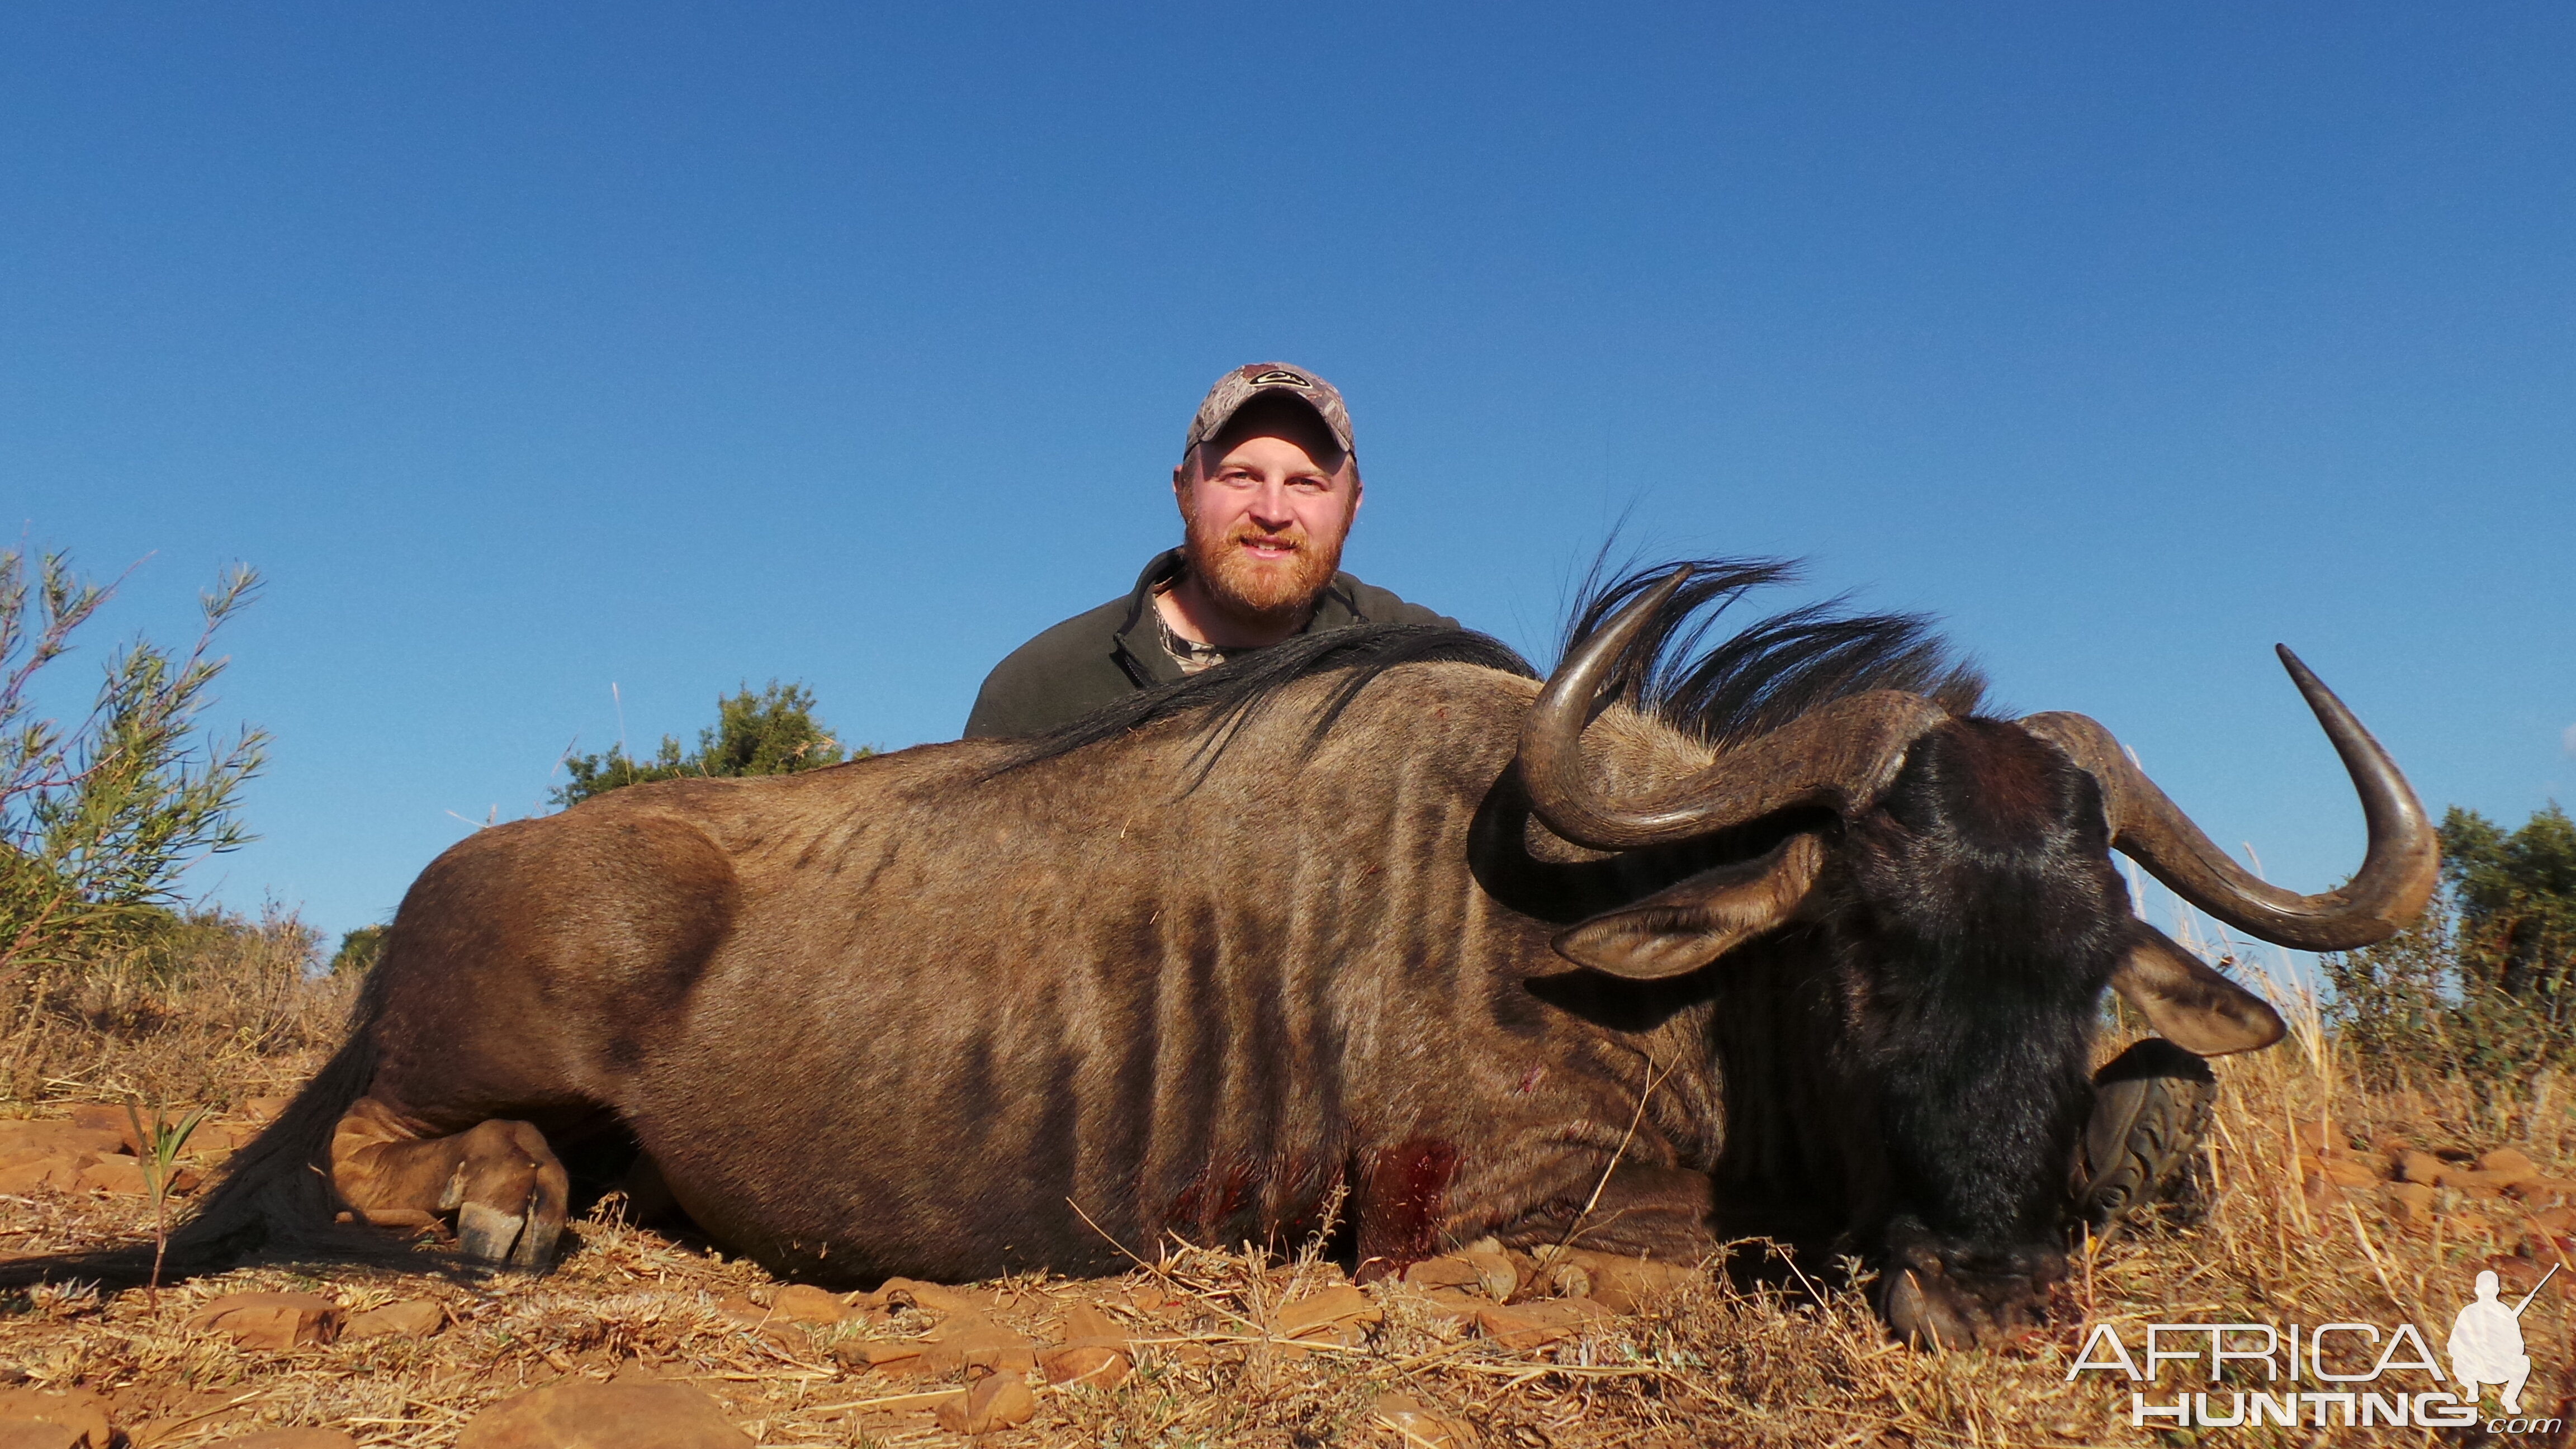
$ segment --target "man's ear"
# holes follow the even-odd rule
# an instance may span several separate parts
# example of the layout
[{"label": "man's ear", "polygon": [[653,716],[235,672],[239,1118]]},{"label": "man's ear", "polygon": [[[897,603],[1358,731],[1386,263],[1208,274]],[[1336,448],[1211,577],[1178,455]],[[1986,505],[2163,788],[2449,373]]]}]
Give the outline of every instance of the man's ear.
[{"label": "man's ear", "polygon": [[1814,833],[1796,834],[1759,859],[1703,872],[1628,907],[1589,919],[1558,934],[1551,943],[1559,954],[1585,967],[1633,979],[1656,979],[1684,974],[1709,964],[1737,944],[1790,920],[1807,896],[1822,866],[1823,848]]},{"label": "man's ear", "polygon": [[2285,1024],[2270,1005],[2201,961],[2155,928],[2142,922],[2132,922],[2132,943],[2124,961],[2114,971],[2110,985],[2163,1036],[2196,1055],[2215,1056],[2269,1047],[2285,1034]]}]

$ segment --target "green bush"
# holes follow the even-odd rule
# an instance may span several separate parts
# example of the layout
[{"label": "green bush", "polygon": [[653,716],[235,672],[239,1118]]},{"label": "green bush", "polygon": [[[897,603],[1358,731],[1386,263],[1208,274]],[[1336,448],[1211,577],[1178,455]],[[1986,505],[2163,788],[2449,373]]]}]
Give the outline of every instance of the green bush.
[{"label": "green bush", "polygon": [[782,685],[774,680],[756,695],[745,684],[736,695],[719,698],[717,725],[700,731],[697,751],[686,753],[676,737],[664,736],[650,761],[637,761],[621,750],[565,758],[568,783],[551,791],[553,803],[567,807],[625,785],[672,779],[786,774],[841,763],[846,758],[864,758],[874,752],[864,747],[849,756],[813,714],[814,697],[801,683]]},{"label": "green bush", "polygon": [[387,927],[383,924],[370,924],[346,932],[327,965],[331,975],[362,975],[373,967],[380,956]]},{"label": "green bush", "polygon": [[70,726],[38,714],[32,687],[115,591],[79,577],[62,554],[45,553],[31,563],[23,550],[0,551],[0,973],[79,966],[105,949],[149,935],[168,922],[180,876],[200,856],[233,850],[252,838],[233,814],[239,791],[264,762],[266,735],[246,727],[227,744],[201,738],[201,718],[227,660],[210,652],[215,633],[256,594],[257,578],[248,568],[229,569],[200,601],[204,626],[184,656],[139,639],[111,653],[87,715]]},{"label": "green bush", "polygon": [[2453,807],[2439,830],[2444,853],[2442,889],[2421,920],[2399,935],[2366,950],[2323,958],[2336,998],[2329,1018],[2370,1074],[2383,1083],[2408,1075],[2463,1078],[2484,1087],[2515,1087],[2540,1071],[2576,1065],[2576,823],[2554,803],[2511,833],[2477,813]]}]

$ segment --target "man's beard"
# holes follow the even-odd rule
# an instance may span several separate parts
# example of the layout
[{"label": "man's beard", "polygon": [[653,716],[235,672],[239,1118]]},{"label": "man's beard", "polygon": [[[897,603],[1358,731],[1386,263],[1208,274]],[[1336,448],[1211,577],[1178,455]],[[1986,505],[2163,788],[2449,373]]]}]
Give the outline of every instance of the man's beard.
[{"label": "man's beard", "polygon": [[[1280,623],[1295,620],[1307,609],[1339,570],[1340,541],[1323,546],[1299,526],[1277,534],[1240,519],[1221,536],[1211,537],[1194,514],[1187,519],[1184,550],[1187,566],[1211,600],[1223,611],[1249,622]],[[1248,538],[1289,545],[1293,550],[1286,558],[1269,561],[1254,559],[1240,545]]]}]

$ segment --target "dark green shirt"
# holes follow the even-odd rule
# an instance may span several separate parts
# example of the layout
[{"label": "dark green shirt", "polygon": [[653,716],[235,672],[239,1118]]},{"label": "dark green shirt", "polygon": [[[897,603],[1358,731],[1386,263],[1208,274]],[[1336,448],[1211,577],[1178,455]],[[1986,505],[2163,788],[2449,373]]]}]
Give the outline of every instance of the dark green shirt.
[{"label": "dark green shirt", "polygon": [[[1129,594],[1052,626],[1009,655],[985,679],[964,730],[966,738],[1036,735],[1137,691],[1182,679],[1186,672],[1163,644],[1161,619],[1152,602],[1155,588],[1179,572],[1181,552],[1174,548],[1152,559]],[[1305,633],[1364,623],[1435,623],[1457,628],[1455,621],[1338,572],[1318,601]]]}]

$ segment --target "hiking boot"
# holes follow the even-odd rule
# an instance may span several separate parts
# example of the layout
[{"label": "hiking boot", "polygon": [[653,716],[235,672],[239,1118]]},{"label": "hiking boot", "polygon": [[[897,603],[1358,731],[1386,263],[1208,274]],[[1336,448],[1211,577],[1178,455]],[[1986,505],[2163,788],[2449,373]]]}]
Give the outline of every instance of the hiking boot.
[{"label": "hiking boot", "polygon": [[2215,1078],[2205,1060],[2159,1037],[2136,1042],[2096,1073],[2094,1104],[2078,1148],[2072,1187],[2074,1213],[2098,1235],[2106,1236],[2151,1205],[2174,1201],[2188,1192],[2199,1151],[2207,1135],[2216,1092]]}]

